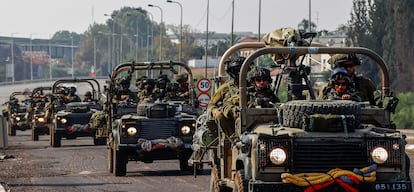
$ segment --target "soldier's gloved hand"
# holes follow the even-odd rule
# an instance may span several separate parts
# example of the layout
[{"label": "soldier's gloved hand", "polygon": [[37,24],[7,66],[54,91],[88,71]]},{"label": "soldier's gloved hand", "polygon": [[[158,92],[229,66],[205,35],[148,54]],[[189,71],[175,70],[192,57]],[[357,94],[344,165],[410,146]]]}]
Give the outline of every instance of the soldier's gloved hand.
[{"label": "soldier's gloved hand", "polygon": [[238,117],[238,113],[239,111],[238,106],[234,105],[229,102],[225,102],[223,106],[223,113],[224,117],[228,118],[229,119],[236,119]]},{"label": "soldier's gloved hand", "polygon": [[212,110],[212,114],[215,119],[221,119],[223,116],[223,114],[220,108],[216,108]]}]

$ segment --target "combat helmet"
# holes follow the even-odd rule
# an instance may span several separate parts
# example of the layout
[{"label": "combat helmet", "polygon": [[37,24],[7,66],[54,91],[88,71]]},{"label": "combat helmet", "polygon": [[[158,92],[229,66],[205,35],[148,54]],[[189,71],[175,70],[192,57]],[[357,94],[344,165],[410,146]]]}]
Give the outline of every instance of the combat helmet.
[{"label": "combat helmet", "polygon": [[361,65],[361,60],[354,54],[337,54],[333,56],[328,60],[328,63],[330,63],[333,69],[339,66],[341,66],[347,64]]},{"label": "combat helmet", "polygon": [[341,79],[347,80],[345,81],[350,82],[349,74],[348,73],[344,68],[338,67],[336,68],[332,71],[329,79],[331,83]]},{"label": "combat helmet", "polygon": [[238,75],[239,77],[241,67],[246,58],[240,56],[226,61],[225,62],[225,69],[227,73],[232,78],[237,81],[238,81]]},{"label": "combat helmet", "polygon": [[256,78],[261,78],[267,80],[269,83],[272,82],[271,75],[269,70],[265,68],[256,67],[248,73],[248,79],[252,84]]}]

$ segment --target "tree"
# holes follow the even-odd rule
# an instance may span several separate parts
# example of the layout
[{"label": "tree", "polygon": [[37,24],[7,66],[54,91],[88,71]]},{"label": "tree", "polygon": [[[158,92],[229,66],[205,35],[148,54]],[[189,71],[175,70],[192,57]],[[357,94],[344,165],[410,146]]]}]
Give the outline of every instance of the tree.
[{"label": "tree", "polygon": [[313,22],[311,22],[311,30],[309,30],[309,20],[305,19],[304,19],[297,25],[299,26],[297,26],[299,30],[310,31],[316,31],[316,24]]}]

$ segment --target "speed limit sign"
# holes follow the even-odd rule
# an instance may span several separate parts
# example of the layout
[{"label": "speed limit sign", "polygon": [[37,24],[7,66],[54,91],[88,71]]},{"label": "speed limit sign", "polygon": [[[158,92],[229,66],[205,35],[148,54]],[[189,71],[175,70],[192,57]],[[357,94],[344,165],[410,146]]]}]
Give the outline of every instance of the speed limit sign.
[{"label": "speed limit sign", "polygon": [[210,91],[211,87],[212,87],[211,82],[208,78],[202,78],[198,80],[197,84],[197,88],[200,92],[205,93]]}]

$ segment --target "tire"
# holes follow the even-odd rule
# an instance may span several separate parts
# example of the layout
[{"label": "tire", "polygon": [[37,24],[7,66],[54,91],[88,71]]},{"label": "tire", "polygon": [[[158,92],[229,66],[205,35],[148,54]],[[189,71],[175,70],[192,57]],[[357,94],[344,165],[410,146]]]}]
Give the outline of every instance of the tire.
[{"label": "tire", "polygon": [[307,101],[301,100],[291,101],[283,104],[282,108],[283,120],[282,125],[288,127],[301,128],[305,128],[305,118],[311,115],[316,114],[323,114],[346,115],[355,115],[355,119],[350,124],[355,126],[359,125],[359,121],[358,116],[361,110],[359,105],[355,102],[351,101],[333,100],[326,100],[322,101],[316,100]]},{"label": "tire", "polygon": [[108,146],[107,152],[108,162],[108,171],[111,173],[113,173],[113,167],[114,163],[113,165],[114,161],[113,158],[114,158],[113,154],[113,150],[111,146]]},{"label": "tire", "polygon": [[11,126],[12,128],[11,123],[9,120],[7,123],[7,132],[8,136],[11,136]]},{"label": "tire", "polygon": [[61,147],[61,138],[62,138],[60,134],[59,133],[55,133],[53,130],[51,133],[51,143],[52,147]]},{"label": "tire", "polygon": [[127,165],[127,157],[125,153],[121,151],[118,150],[114,147],[112,151],[113,151],[113,172],[114,176],[124,176],[126,175]]},{"label": "tire", "polygon": [[209,186],[210,190],[208,191],[213,192],[231,192],[232,190],[226,187],[222,186],[219,185],[219,179],[218,172],[219,174],[219,169],[217,169],[217,166],[213,166],[211,170],[211,174]]},{"label": "tire", "polygon": [[180,171],[185,172],[193,172],[194,170],[194,166],[196,166],[196,174],[202,174],[203,170],[203,164],[199,164],[193,165],[192,166],[188,165],[188,161],[192,154],[192,152],[190,151],[185,151],[180,155],[179,159],[180,167]]},{"label": "tire", "polygon": [[10,136],[16,136],[16,132],[17,126],[11,126],[11,129]]},{"label": "tire", "polygon": [[39,139],[39,131],[35,128],[33,126],[32,131],[32,140],[34,141],[38,141]]},{"label": "tire", "polygon": [[248,181],[244,179],[244,175],[242,170],[240,170],[236,172],[235,179],[234,178],[235,185],[233,189],[233,192],[247,192],[248,190]]},{"label": "tire", "polygon": [[94,145],[106,145],[107,139],[108,138],[100,137],[102,138],[98,138],[94,137],[93,139]]}]

